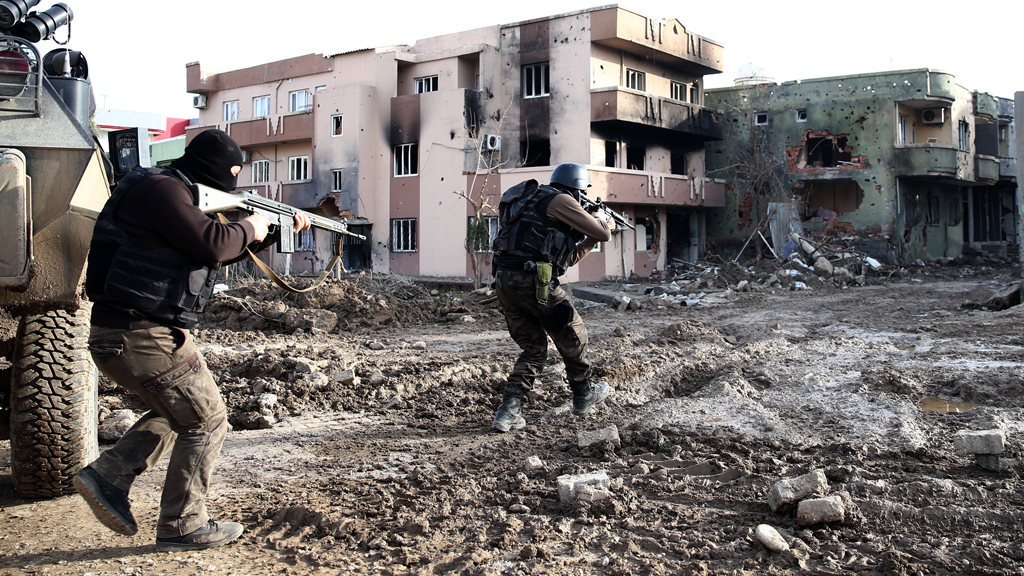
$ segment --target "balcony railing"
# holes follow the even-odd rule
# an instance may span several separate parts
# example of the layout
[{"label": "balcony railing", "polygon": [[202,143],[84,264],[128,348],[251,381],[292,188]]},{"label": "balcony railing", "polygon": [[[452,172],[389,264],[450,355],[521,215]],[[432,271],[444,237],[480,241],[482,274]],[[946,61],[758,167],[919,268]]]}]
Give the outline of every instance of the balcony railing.
[{"label": "balcony railing", "polygon": [[1001,179],[1008,180],[1016,180],[1017,176],[1017,163],[1015,158],[1001,157],[1000,160],[999,174]]},{"label": "balcony railing", "polygon": [[708,140],[722,140],[723,128],[717,113],[696,105],[621,88],[610,88],[591,91],[591,123],[617,121],[644,125],[698,136]]},{"label": "balcony railing", "polygon": [[974,105],[973,111],[975,116],[986,119],[991,122],[994,122],[998,115],[999,111],[998,103],[996,98],[986,93],[975,92],[973,95]]},{"label": "balcony railing", "polygon": [[592,188],[587,190],[588,195],[601,197],[606,202],[613,204],[650,204],[668,206],[725,207],[725,187],[723,183],[707,178],[691,178],[680,175],[635,171],[609,168],[605,169],[589,166],[592,183]]},{"label": "balcony railing", "polygon": [[895,150],[895,165],[897,176],[940,176],[947,177],[956,175],[958,171],[958,150],[952,147],[924,144],[912,145],[898,146]]},{"label": "balcony railing", "polygon": [[998,158],[992,156],[980,155],[975,155],[975,181],[993,184],[1000,179],[1000,163]]}]

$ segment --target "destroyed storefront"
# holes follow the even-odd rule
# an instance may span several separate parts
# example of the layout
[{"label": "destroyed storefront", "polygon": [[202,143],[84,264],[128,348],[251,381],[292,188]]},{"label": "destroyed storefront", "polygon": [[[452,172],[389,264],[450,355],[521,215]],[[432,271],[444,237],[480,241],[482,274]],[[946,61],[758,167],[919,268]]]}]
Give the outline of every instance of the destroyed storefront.
[{"label": "destroyed storefront", "polygon": [[1000,174],[1001,152],[996,145],[999,122],[1012,122],[1012,110],[999,109],[990,95],[973,93],[956,84],[952,75],[928,70],[902,71],[708,90],[708,105],[725,111],[725,140],[708,146],[708,173],[730,180],[725,209],[711,213],[708,220],[708,240],[717,252],[734,254],[746,243],[753,247],[748,256],[766,249],[767,241],[748,242],[768,227],[770,204],[782,202],[795,203],[804,232],[821,235],[890,264],[958,257],[969,251],[1003,252],[1015,240],[1013,211],[1016,180]]}]

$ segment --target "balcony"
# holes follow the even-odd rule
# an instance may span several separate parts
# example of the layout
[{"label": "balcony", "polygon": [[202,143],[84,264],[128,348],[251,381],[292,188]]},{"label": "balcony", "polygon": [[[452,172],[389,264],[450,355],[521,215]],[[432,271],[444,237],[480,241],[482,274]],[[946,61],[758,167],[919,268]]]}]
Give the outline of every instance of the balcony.
[{"label": "balcony", "polygon": [[590,38],[594,43],[608,46],[653,61],[684,69],[700,75],[721,73],[723,69],[722,46],[706,38],[687,32],[685,27],[675,19],[663,20],[653,19],[613,5],[607,9],[591,11],[591,27]]},{"label": "balcony", "polygon": [[956,177],[958,170],[958,150],[952,147],[940,146],[929,144],[909,144],[895,147],[894,164],[897,176],[925,176]]},{"label": "balcony", "polygon": [[723,128],[717,113],[695,105],[620,88],[597,89],[591,92],[591,123],[616,122],[645,126],[663,131],[663,135],[677,135],[681,133],[698,137],[703,140],[722,140]]},{"label": "balcony", "polygon": [[704,178],[691,179],[687,176],[607,168],[600,168],[589,166],[592,183],[592,188],[588,190],[588,195],[601,197],[604,201],[613,204],[649,204],[667,206],[683,206],[713,208],[725,206],[725,188],[724,183]]},{"label": "balcony", "polygon": [[998,158],[992,156],[980,155],[975,155],[975,180],[981,183],[994,184],[1000,179],[1000,163]]},{"label": "balcony", "polygon": [[284,144],[292,142],[311,141],[313,136],[314,116],[313,112],[301,112],[283,116],[273,116],[229,123],[227,130],[233,139],[243,148],[249,148],[272,144]]},{"label": "balcony", "polygon": [[999,106],[996,98],[986,93],[973,92],[973,112],[977,121],[990,123],[995,121],[999,113]]},{"label": "balcony", "polygon": [[1017,178],[1017,163],[1015,158],[1001,157],[1000,160],[999,173],[1000,179],[1015,181]]}]

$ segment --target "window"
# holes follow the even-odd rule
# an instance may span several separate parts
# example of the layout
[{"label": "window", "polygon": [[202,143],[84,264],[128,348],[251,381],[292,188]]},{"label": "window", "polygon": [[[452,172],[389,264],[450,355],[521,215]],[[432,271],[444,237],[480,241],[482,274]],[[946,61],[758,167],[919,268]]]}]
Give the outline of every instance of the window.
[{"label": "window", "polygon": [[797,109],[796,112],[796,122],[807,122],[807,113],[806,109]]},{"label": "window", "polygon": [[471,243],[474,251],[479,253],[486,252],[491,252],[491,243],[497,234],[498,226],[498,218],[495,216],[483,216],[479,225],[476,217],[469,217],[467,233],[467,241]]},{"label": "window", "polygon": [[1006,142],[1008,139],[1007,135],[1008,133],[1007,128],[1005,125],[999,127],[999,136],[998,138],[1000,142]]},{"label": "window", "polygon": [[331,133],[332,137],[343,136],[343,116],[339,114],[337,115],[331,115]]},{"label": "window", "polygon": [[269,160],[260,160],[252,162],[251,167],[251,183],[264,183],[269,181]]},{"label": "window", "polygon": [[548,166],[551,164],[550,157],[551,152],[550,145],[550,140],[544,139],[530,139],[521,141],[520,147],[522,166],[526,167],[541,166]]},{"label": "window", "polygon": [[956,226],[960,225],[960,198],[959,193],[953,195],[948,206],[949,209],[948,214],[948,225],[952,226]]},{"label": "window", "polygon": [[414,176],[418,174],[418,143],[412,143],[410,144],[404,144],[396,146],[394,152],[394,175],[397,177],[410,176]]},{"label": "window", "polygon": [[253,98],[253,117],[256,118],[267,116],[270,114],[270,104],[271,100],[269,95],[266,95]]},{"label": "window", "polygon": [[627,146],[626,156],[627,168],[634,170],[645,170],[646,148],[645,146],[631,144]]},{"label": "window", "polygon": [[965,120],[959,120],[959,149],[963,151],[970,151],[970,128],[969,123]]},{"label": "window", "polygon": [[523,98],[529,98],[543,97],[550,95],[549,86],[549,64],[545,61],[544,63],[529,65],[523,67]]},{"label": "window", "polygon": [[294,251],[312,252],[316,249],[313,231],[314,230],[310,229],[295,232],[294,239]]},{"label": "window", "polygon": [[335,169],[331,171],[332,177],[332,192],[339,192],[343,190],[343,169]]},{"label": "window", "polygon": [[686,101],[687,91],[683,84],[673,81],[670,85],[670,97],[675,100]]},{"label": "window", "polygon": [[632,89],[640,91],[646,91],[645,73],[627,68],[626,73],[626,87]]},{"label": "window", "polygon": [[617,155],[617,141],[607,140],[605,142],[605,166],[610,167],[616,167]]},{"label": "window", "polygon": [[848,142],[846,136],[838,136],[833,138],[825,137],[807,139],[807,165],[818,168],[825,167],[836,167],[844,163],[852,163],[852,153],[848,147]]},{"label": "window", "polygon": [[301,90],[297,91],[293,91],[289,93],[289,112],[297,112],[309,110],[312,106],[312,94],[307,90]]},{"label": "window", "polygon": [[679,150],[672,150],[670,154],[670,173],[677,175],[686,175],[686,152]]},{"label": "window", "polygon": [[238,120],[239,116],[239,101],[230,101],[224,103],[224,121],[231,121]]},{"label": "window", "polygon": [[908,144],[909,126],[909,117],[904,114],[899,114],[899,125],[898,144]]},{"label": "window", "polygon": [[415,79],[415,93],[418,94],[437,91],[438,89],[438,76],[434,75]]},{"label": "window", "polygon": [[940,206],[940,199],[937,195],[929,194],[928,197],[928,204],[927,225],[938,225],[940,220],[941,207]]},{"label": "window", "polygon": [[416,219],[394,219],[392,222],[392,228],[391,251],[396,252],[415,252],[417,249],[417,232]]},{"label": "window", "polygon": [[700,98],[699,100],[700,92],[698,81],[694,81],[690,88],[690,102],[694,104],[700,104]]},{"label": "window", "polygon": [[769,121],[769,116],[767,112],[756,112],[754,118],[754,122],[756,126],[764,126],[768,125]]},{"label": "window", "polygon": [[298,157],[289,157],[289,180],[304,180],[308,179],[308,156],[302,156]]},{"label": "window", "polygon": [[904,223],[907,226],[912,226],[916,223],[917,215],[917,194],[908,193],[908,194],[903,195]]}]

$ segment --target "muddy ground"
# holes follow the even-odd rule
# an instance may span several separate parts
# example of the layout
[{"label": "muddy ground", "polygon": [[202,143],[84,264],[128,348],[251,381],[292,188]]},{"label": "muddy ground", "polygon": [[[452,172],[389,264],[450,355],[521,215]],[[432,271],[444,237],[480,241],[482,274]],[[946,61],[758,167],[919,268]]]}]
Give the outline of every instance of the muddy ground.
[{"label": "muddy ground", "polygon": [[[247,530],[238,543],[199,554],[161,554],[153,544],[162,468],[140,477],[131,494],[141,532],[132,538],[115,535],[96,523],[78,496],[30,502],[15,495],[9,470],[9,442],[0,442],[0,574],[608,574],[1024,574],[1024,483],[1012,459],[1024,457],[1024,309],[989,311],[977,305],[1020,278],[1020,268],[961,265],[867,272],[864,286],[838,287],[806,277],[810,290],[770,289],[731,293],[737,267],[718,269],[711,279],[680,282],[700,304],[691,307],[653,299],[637,311],[577,302],[590,332],[596,374],[617,389],[607,403],[585,419],[569,415],[564,373],[555,353],[526,409],[527,428],[499,436],[488,429],[516,353],[498,309],[486,295],[427,289],[387,277],[333,282],[313,296],[290,297],[259,284],[218,295],[197,334],[230,408],[232,427],[217,469],[209,506],[215,517],[243,522]],[[802,526],[791,508],[773,512],[766,497],[775,482],[822,469],[833,493],[847,498],[843,521]],[[1005,470],[990,472],[954,450],[953,437],[958,431],[997,428],[1006,432]],[[589,502],[560,502],[557,477],[605,470],[611,498]],[[783,553],[768,551],[753,535],[759,524],[776,526],[791,548]],[[117,409],[140,409],[136,401],[105,384],[101,391],[102,417]],[[580,448],[576,434],[613,424],[621,439]],[[603,288],[641,291],[645,286],[604,284]],[[531,455],[543,461],[535,470],[524,465]]]}]

